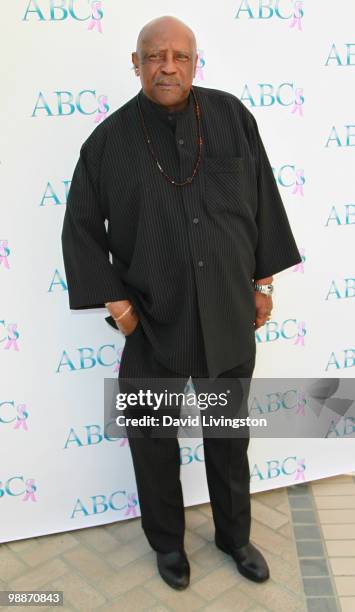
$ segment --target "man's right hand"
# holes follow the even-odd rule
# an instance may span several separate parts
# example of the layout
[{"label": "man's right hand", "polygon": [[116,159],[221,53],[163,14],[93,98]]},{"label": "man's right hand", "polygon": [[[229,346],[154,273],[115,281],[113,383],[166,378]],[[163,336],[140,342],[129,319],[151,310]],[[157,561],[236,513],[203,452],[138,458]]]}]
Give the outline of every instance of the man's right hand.
[{"label": "man's right hand", "polygon": [[[136,327],[139,323],[139,318],[134,310],[133,305],[129,300],[122,300],[118,301],[112,302],[107,305],[107,308],[113,318],[116,319],[123,315],[119,321],[115,321],[116,325],[121,332],[126,336],[130,335],[134,331]],[[131,305],[132,307],[124,316],[123,314]]]}]

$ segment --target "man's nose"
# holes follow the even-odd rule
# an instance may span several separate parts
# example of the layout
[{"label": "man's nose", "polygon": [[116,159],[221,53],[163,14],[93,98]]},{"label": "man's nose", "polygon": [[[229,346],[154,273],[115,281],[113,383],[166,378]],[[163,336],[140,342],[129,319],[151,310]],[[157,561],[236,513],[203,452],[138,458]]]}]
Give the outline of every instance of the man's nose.
[{"label": "man's nose", "polygon": [[161,68],[162,72],[166,74],[171,74],[176,72],[176,66],[174,60],[172,56],[166,56],[165,60],[162,65]]}]

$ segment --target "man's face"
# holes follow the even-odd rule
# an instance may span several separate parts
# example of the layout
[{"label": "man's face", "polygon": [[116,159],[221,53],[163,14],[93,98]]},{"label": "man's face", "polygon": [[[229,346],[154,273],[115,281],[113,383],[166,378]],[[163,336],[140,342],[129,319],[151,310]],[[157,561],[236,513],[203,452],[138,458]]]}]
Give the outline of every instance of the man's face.
[{"label": "man's face", "polygon": [[195,73],[197,57],[192,39],[185,30],[173,27],[165,28],[143,40],[139,52],[132,54],[132,60],[138,68],[143,91],[153,101],[172,110],[178,110],[184,106],[192,84]]}]

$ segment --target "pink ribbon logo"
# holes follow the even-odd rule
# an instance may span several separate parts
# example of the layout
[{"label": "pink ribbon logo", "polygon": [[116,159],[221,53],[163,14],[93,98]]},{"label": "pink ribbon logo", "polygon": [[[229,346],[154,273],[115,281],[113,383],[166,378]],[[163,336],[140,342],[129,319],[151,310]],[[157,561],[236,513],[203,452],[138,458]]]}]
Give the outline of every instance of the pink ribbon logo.
[{"label": "pink ribbon logo", "polygon": [[37,500],[34,494],[37,489],[37,488],[34,484],[35,480],[33,479],[27,479],[25,482],[26,487],[26,491],[25,495],[22,500],[22,501],[26,501],[30,500],[36,502]]},{"label": "pink ribbon logo", "polygon": [[303,416],[305,416],[305,407],[306,401],[305,397],[304,392],[301,391],[298,395],[297,401],[296,414]]},{"label": "pink ribbon logo", "polygon": [[305,479],[305,466],[304,461],[305,463],[305,458],[304,458],[297,460],[297,469],[295,477],[295,481],[302,480],[304,481]]},{"label": "pink ribbon logo", "polygon": [[7,343],[4,348],[6,350],[10,349],[13,346],[14,350],[19,351],[19,346],[18,348],[17,340],[19,337],[19,333],[17,330],[17,324],[13,323],[15,324],[10,324],[7,326],[8,334],[8,339]]},{"label": "pink ribbon logo", "polygon": [[26,410],[26,404],[19,404],[17,407],[17,421],[14,427],[14,429],[18,429],[22,427],[25,431],[28,431],[28,427],[26,421],[28,417],[28,413]]},{"label": "pink ribbon logo", "polygon": [[10,253],[10,249],[8,247],[8,240],[0,240],[0,265],[3,264],[5,268],[9,269],[10,268],[8,260],[8,257]]},{"label": "pink ribbon logo", "polygon": [[306,332],[306,326],[305,321],[302,321],[298,323],[297,334],[296,341],[295,339],[294,345],[300,344],[300,345],[304,346],[304,340]]},{"label": "pink ribbon logo", "polygon": [[118,373],[119,371],[122,358],[122,354],[123,350],[121,347],[117,352],[117,361],[114,367],[113,372],[114,373]]},{"label": "pink ribbon logo", "polygon": [[203,69],[205,65],[206,62],[203,56],[204,56],[204,51],[202,50],[198,50],[198,60],[196,65],[195,78],[199,79],[204,80],[204,76]]},{"label": "pink ribbon logo", "polygon": [[296,26],[299,31],[302,31],[302,22],[303,10],[302,12],[303,1],[301,0],[296,0],[294,3],[294,11],[293,18],[290,24],[290,28],[296,28]]},{"label": "pink ribbon logo", "polygon": [[102,120],[106,118],[109,108],[108,99],[106,95],[100,95],[98,99],[98,103],[99,103],[97,114],[96,114],[94,122],[97,123],[101,122]]},{"label": "pink ribbon logo", "polygon": [[123,516],[127,516],[131,515],[133,517],[137,516],[137,508],[138,501],[136,495],[136,493],[132,493],[128,495],[128,506],[126,511]]},{"label": "pink ribbon logo", "polygon": [[91,3],[92,13],[88,26],[88,30],[92,30],[96,28],[99,33],[103,33],[102,30],[102,26],[101,22],[103,15],[103,13],[101,7],[102,2],[100,1],[96,1],[96,0]]},{"label": "pink ribbon logo", "polygon": [[304,170],[302,169],[297,169],[295,175],[296,173],[296,179],[295,186],[292,192],[292,194],[298,194],[303,197],[304,195],[303,187],[305,180],[304,174]]},{"label": "pink ribbon logo", "polygon": [[299,272],[304,273],[305,252],[305,250],[304,248],[300,248],[299,250],[301,257],[302,261],[294,266],[293,271],[294,272]]},{"label": "pink ribbon logo", "polygon": [[300,115],[299,116],[303,117],[303,106],[304,100],[302,95],[303,93],[303,88],[296,88],[295,93],[295,98],[293,106],[291,111],[293,115],[294,114],[298,113]]}]

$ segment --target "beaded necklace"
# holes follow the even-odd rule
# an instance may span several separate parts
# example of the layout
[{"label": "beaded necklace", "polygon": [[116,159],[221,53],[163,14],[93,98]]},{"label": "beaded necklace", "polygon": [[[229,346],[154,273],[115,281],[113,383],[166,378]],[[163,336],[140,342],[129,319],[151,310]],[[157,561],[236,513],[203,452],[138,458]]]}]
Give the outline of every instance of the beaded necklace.
[{"label": "beaded necklace", "polygon": [[168,181],[176,186],[183,186],[192,182],[197,172],[201,159],[203,139],[201,133],[201,111],[193,87],[190,88],[193,95],[195,104],[195,113],[197,121],[198,133],[197,141],[198,143],[198,156],[192,174],[182,182],[178,182],[167,174],[162,167],[158,159],[152,146],[151,141],[145,122],[139,99],[139,93],[136,97],[140,116],[147,143],[153,158],[160,172]]}]

